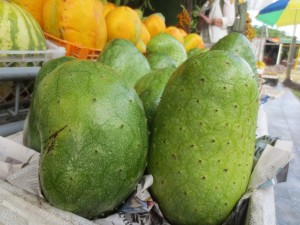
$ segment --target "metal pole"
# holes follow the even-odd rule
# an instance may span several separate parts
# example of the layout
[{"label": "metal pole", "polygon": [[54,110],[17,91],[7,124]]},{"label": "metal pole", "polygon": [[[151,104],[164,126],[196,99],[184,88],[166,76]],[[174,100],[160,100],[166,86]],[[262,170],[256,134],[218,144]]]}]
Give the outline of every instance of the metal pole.
[{"label": "metal pole", "polygon": [[0,66],[0,81],[7,81],[18,80],[22,80],[35,79],[40,69],[40,67],[7,67],[1,68]]},{"label": "metal pole", "polygon": [[277,58],[276,65],[279,65],[281,60],[281,56],[282,48],[283,44],[281,43],[279,46],[279,48]]},{"label": "metal pole", "polygon": [[295,51],[296,37],[294,36],[293,35],[289,51],[289,53],[287,65],[286,76],[286,80],[291,80],[290,73],[291,75],[291,70],[293,66],[294,62],[293,62]]},{"label": "metal pole", "polygon": [[298,11],[296,8],[295,15],[293,35],[291,42],[290,49],[289,48],[289,53],[287,65],[286,77],[285,81],[287,82],[291,81],[291,76],[290,78],[291,70],[292,68],[294,63],[293,61],[295,52],[296,38],[295,33],[296,35],[296,30],[297,26],[296,23],[297,11]]},{"label": "metal pole", "polygon": [[6,124],[2,125],[0,125],[0,136],[6,137],[7,136],[18,132],[23,130],[24,124],[24,120],[20,121],[19,121]]}]

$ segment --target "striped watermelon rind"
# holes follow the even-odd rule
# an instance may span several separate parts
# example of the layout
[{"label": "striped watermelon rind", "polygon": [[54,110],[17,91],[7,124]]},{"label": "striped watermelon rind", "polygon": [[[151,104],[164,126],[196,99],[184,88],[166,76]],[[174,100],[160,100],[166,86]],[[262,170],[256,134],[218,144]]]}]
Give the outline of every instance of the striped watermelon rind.
[{"label": "striped watermelon rind", "polygon": [[5,0],[0,0],[0,49],[3,50],[47,50],[46,41],[43,32],[41,28],[33,16],[25,10],[19,6],[13,3],[9,2]]}]

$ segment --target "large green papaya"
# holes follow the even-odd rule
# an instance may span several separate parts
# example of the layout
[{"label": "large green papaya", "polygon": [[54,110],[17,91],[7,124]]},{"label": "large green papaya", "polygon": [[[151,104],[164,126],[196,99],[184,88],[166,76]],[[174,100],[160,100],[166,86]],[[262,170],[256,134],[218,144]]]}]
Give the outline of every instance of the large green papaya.
[{"label": "large green papaya", "polygon": [[196,55],[187,60],[173,73],[164,90],[154,118],[151,143],[149,151],[148,172],[154,176],[154,182],[151,188],[152,197],[158,202],[163,214],[171,224],[190,225],[202,225],[221,224],[228,216],[240,198],[246,191],[252,167],[258,106],[258,89],[254,75],[249,65],[240,57],[226,51],[216,50]]},{"label": "large green papaya", "polygon": [[75,60],[75,58],[67,56],[64,56],[50,60],[43,64],[42,68],[40,69],[35,81],[34,86],[33,92],[32,94],[30,107],[27,115],[25,120],[23,132],[23,141],[24,145],[30,148],[39,152],[41,151],[41,145],[39,133],[36,122],[36,109],[34,101],[36,92],[40,82],[52,71],[56,68],[62,64],[71,60]]},{"label": "large green papaya", "polygon": [[177,66],[178,66],[187,59],[187,54],[185,49],[183,45],[175,38],[171,35],[166,33],[160,33],[155,35],[155,36],[151,38],[147,45],[147,53],[148,55],[153,54],[161,54],[169,56],[169,57],[175,61],[176,65]]},{"label": "large green papaya", "polygon": [[97,62],[74,60],[63,64],[46,76],[40,83],[35,96],[35,106],[37,110],[36,118],[42,145],[39,172],[41,188],[46,200],[58,208],[70,211],[86,218],[90,218],[109,213],[115,209],[131,194],[142,175],[146,166],[148,143],[146,118],[142,103],[134,89],[128,86],[126,82],[111,68]]},{"label": "large green papaya", "polygon": [[249,64],[256,78],[257,80],[258,78],[256,63],[256,58],[254,53],[250,42],[246,37],[246,36],[240,33],[236,32],[232,32],[222,38],[216,43],[211,47],[211,50],[223,50],[228,51],[241,57]]},{"label": "large green papaya", "polygon": [[133,87],[138,79],[140,79],[142,76],[151,71],[150,66],[145,56],[140,52],[138,50],[129,40],[123,39],[114,39],[108,42],[98,58],[97,61],[103,64],[110,66],[126,79],[127,82]]},{"label": "large green papaya", "polygon": [[176,61],[166,54],[155,52],[154,53],[147,55],[147,59],[152,70],[161,69],[167,67],[172,67],[170,66],[177,67],[176,62]]},{"label": "large green papaya", "polygon": [[160,102],[161,97],[165,87],[169,79],[176,68],[175,66],[169,66],[171,67],[167,67],[159,69],[153,70],[147,74],[137,81],[135,88],[136,91],[143,103],[147,119],[148,119],[148,124],[150,127],[154,115]]}]

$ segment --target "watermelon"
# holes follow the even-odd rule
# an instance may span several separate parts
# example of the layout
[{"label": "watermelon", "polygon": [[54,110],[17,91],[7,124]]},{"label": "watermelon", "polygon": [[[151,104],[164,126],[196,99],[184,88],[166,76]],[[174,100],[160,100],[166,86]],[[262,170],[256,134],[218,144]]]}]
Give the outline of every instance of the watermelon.
[{"label": "watermelon", "polygon": [[11,3],[7,1],[1,0],[0,3],[0,49],[3,50],[46,50],[46,42],[41,28],[33,16],[15,3]]}]

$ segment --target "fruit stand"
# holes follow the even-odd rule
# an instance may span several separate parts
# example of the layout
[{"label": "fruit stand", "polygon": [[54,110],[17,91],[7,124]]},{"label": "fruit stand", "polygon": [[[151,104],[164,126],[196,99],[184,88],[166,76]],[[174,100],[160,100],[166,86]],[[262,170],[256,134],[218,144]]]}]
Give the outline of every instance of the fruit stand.
[{"label": "fruit stand", "polygon": [[26,1],[0,0],[0,8],[16,14],[16,29],[9,38],[0,43],[0,80],[1,89],[0,114],[0,173],[0,223],[7,224],[14,220],[16,224],[78,224],[122,225],[129,224],[166,225],[175,224],[272,225],[276,223],[275,214],[273,186],[280,171],[292,158],[291,152],[286,150],[287,143],[267,136],[265,115],[260,104],[259,82],[254,57],[249,40],[241,33],[229,33],[211,48],[206,48],[200,35],[186,30],[173,24],[167,24],[164,15],[158,11],[145,16],[141,8],[131,8],[123,1],[85,0],[67,1],[48,0],[30,7]]}]

